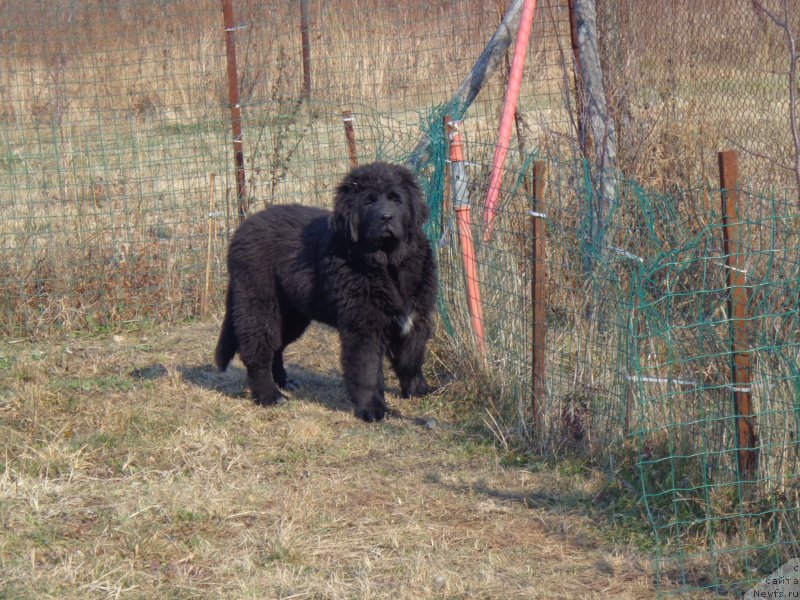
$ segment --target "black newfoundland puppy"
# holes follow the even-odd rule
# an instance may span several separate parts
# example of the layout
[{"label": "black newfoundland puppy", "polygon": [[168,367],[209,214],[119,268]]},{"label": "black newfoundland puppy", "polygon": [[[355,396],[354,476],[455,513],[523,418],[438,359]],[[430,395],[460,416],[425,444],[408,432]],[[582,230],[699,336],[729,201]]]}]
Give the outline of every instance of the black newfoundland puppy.
[{"label": "black newfoundland puppy", "polygon": [[403,397],[425,395],[432,390],[421,373],[437,291],[436,267],[431,247],[421,228],[430,213],[414,173],[401,166],[378,162],[354,168],[337,187],[334,212],[297,205],[275,205],[246,219],[232,237],[228,258],[229,281],[226,312],[215,354],[217,366],[224,371],[237,350],[247,370],[250,389],[257,405],[280,404],[286,400],[278,388],[291,387],[283,363],[284,348],[301,336],[313,319],[337,328],[340,333],[342,366],[347,396],[354,405],[357,416],[369,422],[385,418],[383,359],[387,355],[399,380]]}]

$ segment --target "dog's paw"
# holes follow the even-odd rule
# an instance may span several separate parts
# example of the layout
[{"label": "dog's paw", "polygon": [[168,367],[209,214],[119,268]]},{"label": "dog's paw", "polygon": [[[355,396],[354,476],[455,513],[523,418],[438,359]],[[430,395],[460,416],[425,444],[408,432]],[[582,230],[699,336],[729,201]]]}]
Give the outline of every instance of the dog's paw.
[{"label": "dog's paw", "polygon": [[386,415],[386,411],[385,407],[367,407],[356,410],[356,416],[366,422],[370,423],[384,420]]},{"label": "dog's paw", "polygon": [[288,377],[283,383],[278,385],[283,389],[289,391],[295,391],[301,388],[301,384],[297,381]]},{"label": "dog's paw", "polygon": [[368,423],[385,420],[387,412],[387,407],[382,392],[376,392],[370,404],[366,406],[356,407],[356,416]]},{"label": "dog's paw", "polygon": [[401,385],[401,396],[404,398],[425,396],[434,392],[437,388],[430,386],[422,375],[417,375],[404,385]]},{"label": "dog's paw", "polygon": [[288,402],[288,398],[282,394],[278,393],[273,395],[264,395],[254,398],[255,403],[260,406],[280,406],[285,404]]}]

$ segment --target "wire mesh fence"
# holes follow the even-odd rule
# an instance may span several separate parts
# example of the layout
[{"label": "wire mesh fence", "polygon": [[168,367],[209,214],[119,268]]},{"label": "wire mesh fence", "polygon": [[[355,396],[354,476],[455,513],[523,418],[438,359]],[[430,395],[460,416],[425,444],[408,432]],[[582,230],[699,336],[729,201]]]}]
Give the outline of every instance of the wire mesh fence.
[{"label": "wire mesh fence", "polygon": [[[203,260],[211,191],[210,173],[218,173],[223,183],[227,169],[228,130],[224,120],[224,55],[219,34],[218,11],[197,3],[28,2],[2,4],[0,99],[2,104],[3,168],[0,173],[2,223],[2,259],[0,271],[4,289],[2,328],[7,334],[35,334],[61,328],[92,327],[144,319],[174,319],[196,312],[205,271]],[[186,23],[205,23],[208,28],[180,26]],[[215,256],[215,273],[221,266]]]},{"label": "wire mesh fence", "polygon": [[[798,284],[800,273],[797,234],[800,214],[794,201],[744,188],[736,224],[742,245],[737,254],[743,267],[727,265],[722,221],[702,223],[693,219],[667,220],[674,198],[650,197],[644,205],[652,216],[649,234],[656,240],[670,239],[660,252],[646,254],[631,287],[631,369],[636,416],[635,430],[643,498],[658,539],[657,565],[663,578],[677,580],[683,587],[742,593],[796,554],[800,517],[798,490],[798,357]],[[732,289],[725,271],[739,269],[745,294],[744,319],[738,324],[730,303]],[[735,373],[740,357],[734,345],[737,326],[741,326],[746,344],[742,354],[748,361],[748,382],[737,382]],[[688,191],[680,200],[693,205],[720,191],[701,188]],[[748,442],[740,436],[744,419],[757,431]],[[738,409],[741,394],[753,401],[747,416]]]},{"label": "wire mesh fence", "polygon": [[[440,323],[454,355],[481,370],[469,311],[457,219],[453,211],[446,115],[462,121],[467,189],[470,198],[491,392],[485,398],[492,425],[502,436],[553,454],[580,451],[616,472],[629,468],[656,539],[655,572],[664,589],[727,589],[750,582],[798,552],[798,433],[800,414],[798,216],[790,63],[784,27],[799,28],[794,2],[608,2],[597,2],[606,93],[618,129],[617,200],[601,222],[591,218],[603,196],[594,157],[578,143],[586,100],[577,94],[568,1],[538,1],[495,225],[487,239],[482,218],[511,58],[486,75],[479,96],[468,106],[452,97],[509,8],[501,1],[444,0],[431,4],[362,0],[311,2],[231,0],[234,22],[225,29],[220,0],[84,2],[24,0],[0,5],[0,280],[3,286],[0,327],[7,336],[41,336],[57,331],[114,327],[144,320],[177,321],[220,311],[227,238],[237,224],[240,195],[252,211],[285,201],[331,206],[333,187],[352,161],[380,159],[415,164],[432,209],[429,233],[441,266]],[[741,156],[741,262],[745,264],[757,469],[745,478],[738,469],[737,420],[732,397],[732,352],[716,153],[722,147],[738,148]],[[245,182],[238,190],[233,155],[226,32],[235,40]],[[545,326],[544,360],[537,362],[537,326]],[[351,115],[352,137],[345,133],[344,111]],[[536,199],[536,177],[544,179],[544,194]],[[544,370],[544,386],[536,387],[537,368]],[[424,160],[415,153],[427,139]]]}]

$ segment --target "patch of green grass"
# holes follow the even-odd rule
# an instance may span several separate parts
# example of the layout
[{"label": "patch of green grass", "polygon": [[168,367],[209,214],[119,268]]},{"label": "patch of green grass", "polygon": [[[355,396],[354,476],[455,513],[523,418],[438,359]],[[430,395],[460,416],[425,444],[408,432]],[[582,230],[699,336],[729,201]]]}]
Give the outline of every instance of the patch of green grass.
[{"label": "patch of green grass", "polygon": [[5,154],[0,155],[0,169],[7,171],[10,171],[22,165],[23,161],[20,157],[13,153],[3,153]]},{"label": "patch of green grass", "polygon": [[0,354],[0,371],[8,370],[17,362],[17,358],[14,356],[4,354]]},{"label": "patch of green grass", "polygon": [[175,522],[184,523],[207,522],[210,518],[209,515],[203,512],[197,512],[182,508],[178,508],[175,513],[174,518]]}]

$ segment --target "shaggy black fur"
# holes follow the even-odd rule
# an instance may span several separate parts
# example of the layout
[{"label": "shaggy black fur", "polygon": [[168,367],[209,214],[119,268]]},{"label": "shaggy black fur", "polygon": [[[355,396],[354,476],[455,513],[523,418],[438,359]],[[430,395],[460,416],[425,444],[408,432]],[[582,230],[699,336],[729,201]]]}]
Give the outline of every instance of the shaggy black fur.
[{"label": "shaggy black fur", "polygon": [[226,312],[215,355],[218,367],[224,371],[237,350],[246,368],[254,401],[261,405],[283,403],[285,398],[278,389],[291,386],[284,368],[283,353],[286,346],[299,338],[313,319],[337,328],[340,333],[342,367],[347,395],[359,417],[369,422],[385,418],[383,359],[387,355],[400,382],[402,397],[425,395],[432,390],[421,373],[437,290],[436,267],[431,247],[421,228],[430,213],[415,176],[404,167],[378,162],[354,168],[337,187],[334,212],[296,205],[276,205],[247,218],[232,237],[228,258],[229,281]]}]

